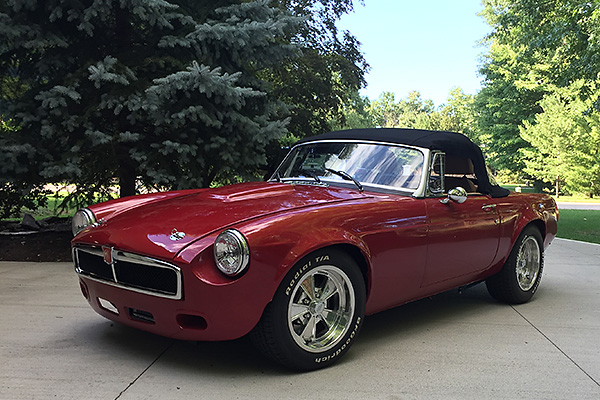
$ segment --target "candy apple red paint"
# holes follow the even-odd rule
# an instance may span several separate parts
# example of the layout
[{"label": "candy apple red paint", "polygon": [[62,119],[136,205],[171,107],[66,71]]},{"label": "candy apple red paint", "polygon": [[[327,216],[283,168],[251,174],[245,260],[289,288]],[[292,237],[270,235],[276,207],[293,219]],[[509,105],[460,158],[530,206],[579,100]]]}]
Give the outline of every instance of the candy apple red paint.
[{"label": "candy apple red paint", "polygon": [[512,193],[497,185],[488,172],[481,150],[466,137],[458,133],[395,129],[365,129],[333,132],[304,139],[294,146],[269,181],[246,183],[217,188],[154,193],[109,201],[81,209],[74,219],[73,259],[84,295],[94,310],[109,319],[160,335],[187,340],[213,341],[234,339],[248,334],[267,356],[297,371],[321,368],[336,362],[357,339],[366,315],[455,288],[485,282],[492,297],[508,303],[526,303],[538,289],[542,275],[544,251],[556,235],[558,211],[554,200],[548,195]]}]

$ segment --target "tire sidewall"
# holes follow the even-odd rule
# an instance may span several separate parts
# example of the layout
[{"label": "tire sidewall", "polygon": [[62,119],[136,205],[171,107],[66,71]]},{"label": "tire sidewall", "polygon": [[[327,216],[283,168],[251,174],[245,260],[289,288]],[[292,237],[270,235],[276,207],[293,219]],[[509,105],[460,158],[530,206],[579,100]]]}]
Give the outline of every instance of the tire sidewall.
[{"label": "tire sidewall", "polygon": [[[365,304],[365,286],[363,277],[355,261],[348,255],[334,249],[323,249],[315,252],[299,261],[288,273],[282,281],[272,304],[275,319],[274,324],[274,332],[276,339],[280,344],[280,350],[287,365],[293,368],[301,370],[312,370],[325,367],[337,361],[349,348],[357,336],[363,324]],[[303,281],[304,277],[316,268],[323,265],[335,266],[344,272],[348,277],[353,285],[355,298],[354,313],[349,326],[342,339],[334,347],[322,352],[310,352],[303,349],[296,343],[288,326],[288,306],[295,288]]]},{"label": "tire sidewall", "polygon": [[[513,303],[517,304],[524,303],[530,300],[537,290],[540,284],[543,272],[544,264],[544,256],[542,235],[538,229],[529,225],[520,234],[501,272],[496,276],[492,277],[490,284],[493,286],[492,291],[496,293],[494,297],[498,298],[509,303]],[[516,271],[517,269],[517,260],[522,247],[525,241],[532,236],[537,242],[539,249],[539,260],[540,264],[535,281],[532,287],[526,291],[521,288],[519,284]]]}]

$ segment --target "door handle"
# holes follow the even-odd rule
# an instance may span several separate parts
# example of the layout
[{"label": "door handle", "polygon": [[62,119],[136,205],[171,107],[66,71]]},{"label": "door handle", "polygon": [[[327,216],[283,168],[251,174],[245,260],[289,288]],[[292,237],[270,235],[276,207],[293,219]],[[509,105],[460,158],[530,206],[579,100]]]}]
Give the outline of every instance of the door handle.
[{"label": "door handle", "polygon": [[481,209],[485,211],[492,211],[496,209],[496,204],[485,204],[487,205],[483,205]]}]

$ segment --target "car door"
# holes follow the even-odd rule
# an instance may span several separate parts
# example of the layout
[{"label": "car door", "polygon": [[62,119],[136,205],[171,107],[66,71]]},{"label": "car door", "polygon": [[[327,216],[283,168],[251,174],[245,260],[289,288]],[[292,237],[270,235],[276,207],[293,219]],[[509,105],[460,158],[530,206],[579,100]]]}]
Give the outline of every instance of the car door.
[{"label": "car door", "polygon": [[470,194],[464,204],[453,201],[443,204],[439,198],[425,198],[426,206],[428,230],[427,237],[427,255],[426,266],[422,286],[429,285],[474,273],[485,269],[490,266],[497,252],[500,234],[500,222],[494,199],[486,195],[480,194]]}]

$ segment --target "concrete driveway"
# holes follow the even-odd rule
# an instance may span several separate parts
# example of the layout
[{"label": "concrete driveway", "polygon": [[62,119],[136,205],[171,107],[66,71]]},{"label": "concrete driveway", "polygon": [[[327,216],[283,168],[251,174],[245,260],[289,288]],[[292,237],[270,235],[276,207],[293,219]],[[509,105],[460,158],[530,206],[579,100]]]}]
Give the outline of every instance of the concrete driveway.
[{"label": "concrete driveway", "polygon": [[302,399],[316,398],[323,399],[596,399],[600,399],[600,246],[557,239],[548,250],[542,285],[531,303],[512,307],[494,302],[482,284],[461,294],[450,292],[375,315],[367,318],[359,339],[341,362],[329,369],[303,374],[291,373],[262,359],[245,339],[220,343],[199,343],[170,340],[114,324],[93,312],[79,292],[78,281],[69,263],[0,263],[0,399]]}]

